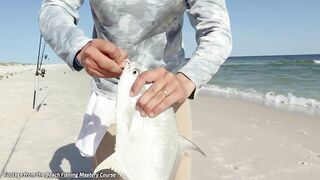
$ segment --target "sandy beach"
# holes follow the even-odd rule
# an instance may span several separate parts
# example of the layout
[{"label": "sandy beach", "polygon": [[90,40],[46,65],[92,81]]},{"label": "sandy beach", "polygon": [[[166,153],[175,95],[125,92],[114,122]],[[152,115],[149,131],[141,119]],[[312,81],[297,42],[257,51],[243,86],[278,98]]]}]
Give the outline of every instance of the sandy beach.
[{"label": "sandy beach", "polygon": [[33,70],[34,69],[34,65],[21,64],[13,63],[0,63],[0,80],[5,79],[7,79],[13,76],[20,75]]},{"label": "sandy beach", "polygon": [[[197,180],[221,179],[242,180],[283,180],[287,179],[294,180],[306,179],[311,180],[316,180],[320,178],[320,145],[318,139],[320,135],[320,116],[287,111],[265,106],[261,104],[237,99],[209,96],[199,94],[195,100],[191,101],[193,122],[193,141],[197,144],[206,152],[207,156],[203,157],[197,153],[193,153],[192,174],[192,179]],[[90,78],[84,73],[72,72],[67,65],[46,65],[46,78],[40,78],[39,93],[36,110],[32,109],[34,74],[33,70],[28,70],[28,66],[13,72],[24,72],[0,80],[0,143],[0,167],[3,179],[9,179],[10,172],[91,172],[91,159],[81,157],[74,144],[82,123],[82,118],[90,93]],[[9,73],[0,67],[0,75]]]},{"label": "sandy beach", "polygon": [[309,116],[276,109],[252,102],[247,102],[240,100],[201,96],[192,102],[193,112],[193,140],[200,145],[208,156],[204,158],[193,152],[193,179],[227,179],[256,180],[260,179],[271,180],[300,180],[302,179],[315,180],[320,178],[320,145],[317,140],[320,134],[320,116]]}]

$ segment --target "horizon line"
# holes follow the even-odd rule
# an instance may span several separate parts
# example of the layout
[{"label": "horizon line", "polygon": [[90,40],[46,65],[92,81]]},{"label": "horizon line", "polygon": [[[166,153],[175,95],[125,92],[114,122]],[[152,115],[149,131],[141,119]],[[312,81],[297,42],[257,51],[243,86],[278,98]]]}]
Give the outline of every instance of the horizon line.
[{"label": "horizon line", "polygon": [[265,57],[280,56],[309,56],[316,55],[320,55],[320,53],[316,54],[318,53],[308,53],[304,54],[276,54],[260,55],[233,55],[228,57],[228,58],[232,58],[245,57]]},{"label": "horizon line", "polygon": [[[228,57],[228,58],[232,58],[255,57],[265,57],[282,56],[306,56],[319,55],[320,57],[320,52],[319,54],[313,53],[309,53],[311,54],[278,54],[262,55],[237,55],[233,56],[233,55]],[[6,63],[10,63],[27,64],[33,64],[35,63],[30,63],[30,61],[22,62],[20,61],[22,60],[13,61],[15,60],[9,60],[3,61],[5,60],[0,60],[0,64]],[[54,61],[63,61],[60,63],[46,63],[49,64],[62,64],[66,63],[61,59],[56,60]],[[185,57],[186,59],[190,59],[192,57]]]}]

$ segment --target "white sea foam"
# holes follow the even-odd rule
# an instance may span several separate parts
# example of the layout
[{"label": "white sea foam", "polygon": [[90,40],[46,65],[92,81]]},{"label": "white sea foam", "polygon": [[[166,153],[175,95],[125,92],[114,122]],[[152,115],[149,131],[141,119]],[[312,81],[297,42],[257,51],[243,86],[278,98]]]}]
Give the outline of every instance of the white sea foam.
[{"label": "white sea foam", "polygon": [[314,60],[312,61],[316,64],[320,64],[320,60]]},{"label": "white sea foam", "polygon": [[294,96],[291,92],[286,95],[277,94],[273,92],[269,92],[265,94],[260,93],[253,89],[241,90],[234,88],[224,88],[214,85],[207,85],[199,92],[201,93],[211,95],[221,95],[227,97],[238,97],[251,100],[263,102],[268,105],[273,105],[277,107],[285,108],[289,109],[298,110],[302,108],[305,110],[315,111],[319,112],[320,110],[320,101],[314,99]]}]

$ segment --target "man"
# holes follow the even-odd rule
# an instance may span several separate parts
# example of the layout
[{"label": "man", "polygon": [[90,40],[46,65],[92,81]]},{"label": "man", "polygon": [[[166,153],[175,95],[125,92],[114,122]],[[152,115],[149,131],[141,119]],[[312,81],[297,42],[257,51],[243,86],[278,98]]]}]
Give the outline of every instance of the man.
[{"label": "man", "polygon": [[[92,87],[93,91],[88,106],[83,126],[76,144],[82,154],[86,156],[95,156],[95,166],[112,153],[108,149],[113,148],[114,143],[108,131],[114,119],[114,100],[117,88],[118,78],[121,74],[125,59],[141,62],[152,69],[138,76],[132,88],[131,95],[135,96],[139,90],[145,83],[154,83],[138,100],[137,107],[142,116],[154,117],[171,106],[179,107],[176,113],[179,129],[184,136],[191,138],[191,121],[187,97],[192,98],[199,89],[210,80],[231,52],[231,37],[228,13],[224,0],[90,0],[94,23],[93,38],[88,38],[76,25],[79,18],[78,9],[83,5],[83,0],[44,0],[39,17],[41,33],[53,50],[74,70],[80,70],[84,68],[89,75],[93,77]],[[182,35],[183,15],[186,10],[191,23],[196,30],[198,46],[190,60],[186,60],[182,46]],[[190,179],[190,156],[185,153],[178,170],[176,179]]]}]

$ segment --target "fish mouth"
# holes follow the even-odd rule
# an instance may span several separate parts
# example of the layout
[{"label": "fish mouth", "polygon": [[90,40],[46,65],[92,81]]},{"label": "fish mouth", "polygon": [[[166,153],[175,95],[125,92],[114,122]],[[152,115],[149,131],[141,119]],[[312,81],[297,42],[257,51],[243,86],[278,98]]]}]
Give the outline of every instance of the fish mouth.
[{"label": "fish mouth", "polygon": [[124,61],[126,64],[124,70],[125,71],[129,72],[133,72],[137,70],[139,71],[139,75],[141,72],[147,71],[145,70],[149,70],[140,62],[134,61],[129,61],[131,60],[127,59]]},{"label": "fish mouth", "polygon": [[125,64],[123,71],[125,72],[129,72],[131,68],[131,64],[132,62],[128,59],[126,59],[123,61]]},{"label": "fish mouth", "polygon": [[131,62],[128,58],[123,61],[125,63],[125,67],[129,65]]}]

